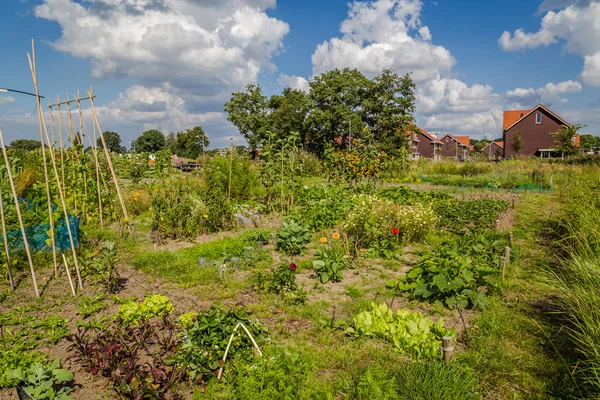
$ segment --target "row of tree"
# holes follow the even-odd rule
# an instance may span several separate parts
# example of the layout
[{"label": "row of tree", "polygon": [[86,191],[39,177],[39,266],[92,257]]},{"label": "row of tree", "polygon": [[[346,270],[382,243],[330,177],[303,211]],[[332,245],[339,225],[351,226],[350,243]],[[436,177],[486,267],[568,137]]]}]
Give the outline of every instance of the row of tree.
[{"label": "row of tree", "polygon": [[228,120],[234,124],[247,141],[251,149],[255,151],[271,141],[287,138],[292,132],[297,135],[303,148],[318,155],[322,155],[327,145],[332,144],[338,148],[346,148],[355,139],[371,141],[384,151],[394,154],[407,145],[406,132],[411,129],[415,107],[415,86],[409,74],[399,76],[389,69],[383,70],[380,75],[371,80],[366,78],[359,70],[346,68],[342,70],[337,69],[326,72],[314,78],[308,93],[290,88],[284,89],[283,93],[274,95],[269,98],[263,95],[261,85],[248,85],[245,91],[233,93],[231,99],[225,104],[224,109],[228,114]]}]

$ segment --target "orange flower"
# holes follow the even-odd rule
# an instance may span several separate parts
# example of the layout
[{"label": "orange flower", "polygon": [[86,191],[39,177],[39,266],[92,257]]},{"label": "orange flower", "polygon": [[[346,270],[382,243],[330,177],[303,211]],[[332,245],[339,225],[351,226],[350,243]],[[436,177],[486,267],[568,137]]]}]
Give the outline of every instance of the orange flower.
[{"label": "orange flower", "polygon": [[327,238],[325,237],[321,237],[320,240],[321,243],[325,243],[327,242]]},{"label": "orange flower", "polygon": [[338,232],[334,232],[332,236],[334,240],[335,239],[336,240],[340,238],[340,234]]}]

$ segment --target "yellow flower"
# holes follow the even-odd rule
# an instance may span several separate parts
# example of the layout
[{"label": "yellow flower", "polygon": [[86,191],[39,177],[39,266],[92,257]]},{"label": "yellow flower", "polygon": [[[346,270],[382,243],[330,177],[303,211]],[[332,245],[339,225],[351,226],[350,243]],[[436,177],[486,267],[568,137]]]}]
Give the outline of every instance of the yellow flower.
[{"label": "yellow flower", "polygon": [[335,239],[336,240],[340,238],[340,234],[338,232],[334,232],[332,236],[334,240]]},{"label": "yellow flower", "polygon": [[325,237],[321,237],[320,240],[321,243],[325,243],[327,242],[327,238]]}]

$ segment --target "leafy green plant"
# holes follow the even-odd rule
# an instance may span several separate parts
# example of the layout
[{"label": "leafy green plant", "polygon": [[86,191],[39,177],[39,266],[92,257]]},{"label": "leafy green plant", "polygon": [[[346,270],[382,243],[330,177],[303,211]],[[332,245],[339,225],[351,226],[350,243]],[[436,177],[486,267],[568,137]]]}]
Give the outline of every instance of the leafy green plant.
[{"label": "leafy green plant", "polygon": [[[26,352],[24,346],[20,345],[11,345],[10,348],[3,348],[0,352],[0,371],[6,371],[20,368],[22,370],[28,370],[33,365],[37,363],[45,363],[48,357],[44,354],[39,352]],[[17,383],[14,379],[6,375],[6,373],[0,373],[0,388],[14,387]]]},{"label": "leafy green plant", "polygon": [[116,244],[111,241],[104,241],[101,246],[99,251],[91,260],[88,265],[88,268],[94,273],[99,275],[99,280],[109,293],[114,293],[117,291],[119,283],[119,276],[116,270],[117,258],[117,253]]},{"label": "leafy green plant", "polygon": [[333,235],[332,241],[328,241],[326,237],[321,237],[322,247],[318,249],[314,257],[313,268],[319,277],[322,284],[324,284],[330,281],[335,282],[339,282],[343,277],[343,270],[347,268],[349,256],[346,254],[340,239],[340,234],[336,232]]},{"label": "leafy green plant", "polygon": [[38,362],[33,365],[28,369],[18,368],[6,371],[7,377],[17,383],[24,392],[33,399],[38,400],[68,400],[73,398],[68,395],[74,390],[72,388],[63,386],[57,388],[57,382],[64,384],[73,380],[73,374],[67,370],[60,368],[61,364],[61,359],[56,359],[50,364],[45,364]]},{"label": "leafy green plant", "polygon": [[123,304],[119,307],[118,314],[122,321],[126,324],[136,324],[145,319],[148,319],[157,316],[171,313],[174,309],[174,308],[169,298],[163,295],[152,295],[147,297],[140,303],[134,301]]},{"label": "leafy green plant", "polygon": [[296,282],[296,270],[297,266],[293,263],[288,265],[284,263],[272,270],[259,270],[252,276],[251,281],[254,290],[260,293],[271,293],[280,294],[286,302],[299,304],[306,302],[306,292],[300,288]]},{"label": "leafy green plant", "polygon": [[453,232],[464,232],[466,227],[469,231],[484,229],[490,229],[494,227],[499,214],[509,208],[509,204],[505,200],[491,199],[476,199],[474,200],[449,201],[437,202],[434,205],[434,210],[439,219],[439,225]]},{"label": "leafy green plant", "polygon": [[441,354],[440,349],[442,336],[454,336],[457,332],[453,329],[446,329],[442,317],[435,323],[420,313],[399,309],[395,313],[384,303],[372,302],[372,310],[362,312],[353,318],[353,326],[346,329],[347,333],[357,337],[370,336],[382,338],[392,343],[395,349],[401,353],[407,353],[417,358],[439,358]]},{"label": "leafy green plant", "polygon": [[106,308],[106,303],[103,301],[105,297],[103,294],[99,294],[92,297],[89,297],[85,295],[82,296],[80,302],[80,309],[78,313],[82,318],[86,318]]},{"label": "leafy green plant", "polygon": [[[238,323],[243,323],[259,345],[265,341],[266,328],[257,320],[251,319],[243,308],[225,308],[221,303],[216,303],[208,310],[199,312],[192,324],[181,333],[182,341],[176,354],[166,361],[170,364],[177,364],[186,368],[190,378],[194,381],[205,381],[219,368],[230,337]],[[235,336],[229,351],[229,357],[234,359],[251,357],[253,345],[248,337],[240,330]]]},{"label": "leafy green plant", "polygon": [[58,343],[61,339],[65,337],[70,333],[69,329],[67,325],[68,320],[55,315],[44,318],[38,321],[35,321],[30,324],[32,328],[39,329],[43,332],[40,336],[46,337],[50,342],[54,344]]},{"label": "leafy green plant", "polygon": [[301,253],[307,243],[310,242],[310,233],[308,227],[298,223],[291,219],[289,222],[283,222],[283,227],[276,237],[276,246],[277,250],[281,251],[288,255],[297,255]]},{"label": "leafy green plant", "polygon": [[400,291],[410,292],[412,297],[420,298],[435,302],[442,302],[447,308],[454,308],[456,303],[465,308],[485,309],[486,305],[486,294],[482,287],[489,285],[488,277],[496,273],[496,269],[483,262],[474,261],[469,255],[467,250],[463,251],[460,246],[439,246],[423,254],[416,265],[409,270],[406,275],[400,277],[397,286]]}]

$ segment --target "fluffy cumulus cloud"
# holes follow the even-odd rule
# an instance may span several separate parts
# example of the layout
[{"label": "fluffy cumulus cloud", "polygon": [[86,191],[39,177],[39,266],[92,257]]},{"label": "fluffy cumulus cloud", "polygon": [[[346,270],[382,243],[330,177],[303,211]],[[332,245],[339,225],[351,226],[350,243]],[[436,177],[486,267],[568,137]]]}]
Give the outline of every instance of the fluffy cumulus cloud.
[{"label": "fluffy cumulus cloud", "polygon": [[298,76],[292,75],[287,75],[283,74],[279,77],[278,81],[281,86],[288,87],[306,92],[310,90],[309,82],[306,78]]},{"label": "fluffy cumulus cloud", "polygon": [[544,87],[536,89],[532,88],[519,88],[506,92],[506,99],[512,108],[525,108],[532,107],[540,103],[545,105],[551,107],[560,103],[566,103],[568,99],[561,97],[567,93],[574,93],[582,91],[582,85],[578,82],[570,80],[569,81],[561,82],[557,84],[551,83],[546,84]]},{"label": "fluffy cumulus cloud", "polygon": [[260,71],[276,69],[270,60],[281,48],[283,37],[290,31],[287,23],[268,16],[264,10],[275,5],[275,0],[97,0],[90,4],[69,0],[46,0],[34,9],[36,16],[59,23],[62,31],[60,38],[52,44],[55,49],[68,53],[75,57],[91,59],[91,74],[97,78],[128,77],[140,82],[122,94],[112,105],[121,107],[122,116],[134,121],[175,125],[192,117],[198,123],[214,118],[214,113],[222,110],[223,103],[233,91],[242,89],[246,84],[256,82]]},{"label": "fluffy cumulus cloud", "polygon": [[499,46],[506,51],[514,51],[530,49],[542,46],[548,46],[563,40],[565,50],[569,53],[581,56],[584,61],[581,78],[584,82],[591,85],[600,86],[600,3],[596,0],[581,0],[577,1],[557,0],[545,0],[539,9],[546,10],[561,7],[566,7],[558,11],[548,11],[543,18],[539,31],[528,33],[519,28],[512,34],[506,30],[499,39]]},{"label": "fluffy cumulus cloud", "polygon": [[379,0],[373,2],[355,1],[349,5],[348,17],[341,25],[341,37],[328,40],[319,45],[312,56],[313,74],[319,74],[330,69],[348,67],[357,68],[370,78],[377,75],[385,68],[392,68],[399,74],[410,73],[417,86],[417,99],[418,125],[428,129],[472,134],[493,133],[499,130],[502,115],[501,96],[494,94],[491,87],[477,84],[470,86],[459,80],[454,78],[453,68],[457,61],[445,47],[434,44],[434,38],[429,28],[421,22],[422,0]]}]

